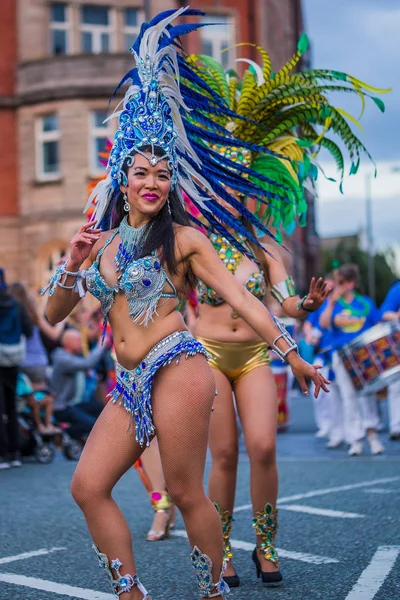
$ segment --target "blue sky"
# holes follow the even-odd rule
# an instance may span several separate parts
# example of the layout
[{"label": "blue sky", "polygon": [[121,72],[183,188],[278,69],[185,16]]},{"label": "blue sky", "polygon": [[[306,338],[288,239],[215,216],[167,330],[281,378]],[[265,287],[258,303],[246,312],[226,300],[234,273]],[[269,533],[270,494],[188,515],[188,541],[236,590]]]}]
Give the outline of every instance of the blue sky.
[{"label": "blue sky", "polygon": [[[384,115],[370,102],[361,121],[365,132],[359,135],[378,165],[378,176],[372,186],[374,233],[376,244],[379,248],[398,245],[400,258],[400,172],[392,172],[395,167],[400,168],[400,85],[400,0],[303,0],[303,11],[306,31],[311,39],[313,67],[330,68],[344,71],[374,86],[384,88],[392,87],[394,91],[382,97],[386,105],[386,111]],[[364,206],[365,174],[374,169],[366,157],[358,175],[350,177],[345,184],[343,197],[337,190],[336,186],[320,178],[317,206],[318,228],[321,235],[325,235],[357,231],[365,225]],[[357,117],[359,113],[359,102],[357,98],[344,98],[336,97],[334,102]],[[330,175],[334,175],[334,168],[324,164]],[[321,156],[322,161],[326,161],[326,156]]]}]

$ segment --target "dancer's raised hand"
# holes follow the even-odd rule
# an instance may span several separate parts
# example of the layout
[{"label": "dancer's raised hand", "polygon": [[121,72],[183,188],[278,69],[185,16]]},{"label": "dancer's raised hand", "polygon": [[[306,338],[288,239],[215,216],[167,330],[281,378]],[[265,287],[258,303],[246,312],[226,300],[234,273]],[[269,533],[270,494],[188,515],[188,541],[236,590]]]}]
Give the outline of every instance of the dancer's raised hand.
[{"label": "dancer's raised hand", "polygon": [[70,246],[70,255],[69,264],[71,264],[79,267],[89,256],[93,246],[100,237],[102,230],[93,228],[96,222],[89,222],[80,227],[76,235],[71,239]]},{"label": "dancer's raised hand", "polygon": [[307,310],[311,312],[317,310],[321,306],[332,291],[333,287],[332,287],[321,277],[317,280],[313,277],[310,283],[309,291],[306,298],[303,303],[303,307]]}]

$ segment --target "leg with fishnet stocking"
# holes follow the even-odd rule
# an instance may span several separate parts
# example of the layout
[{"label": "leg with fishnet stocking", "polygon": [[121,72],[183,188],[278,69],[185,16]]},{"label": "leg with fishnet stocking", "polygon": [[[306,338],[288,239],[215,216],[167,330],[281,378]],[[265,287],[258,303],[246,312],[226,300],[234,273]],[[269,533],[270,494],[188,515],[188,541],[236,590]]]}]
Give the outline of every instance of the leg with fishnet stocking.
[{"label": "leg with fishnet stocking", "polygon": [[182,357],[179,364],[174,363],[159,370],[155,378],[152,401],[156,429],[166,484],[171,497],[182,513],[191,546],[198,546],[202,552],[209,556],[213,564],[213,581],[217,582],[220,575],[223,556],[223,546],[222,531],[219,516],[211,501],[207,498],[203,485],[210,417],[215,395],[215,380],[211,370],[202,354],[186,359]]},{"label": "leg with fishnet stocking", "polygon": [[[136,567],[133,555],[131,534],[125,519],[111,495],[112,489],[122,476],[141,455],[142,449],[135,439],[135,432],[132,426],[132,416],[121,406],[110,403],[106,405],[96,423],[87,441],[73,478],[71,488],[72,495],[83,512],[91,535],[95,544],[110,560],[118,558],[123,564],[120,570],[121,574],[135,575]],[[121,600],[141,600],[143,596],[135,586],[131,592],[121,594]]]},{"label": "leg with fishnet stocking", "polygon": [[[238,459],[238,435],[236,415],[232,394],[232,387],[226,376],[214,367],[212,371],[215,377],[218,394],[214,403],[214,411],[211,416],[209,438],[209,443],[212,459],[212,463],[208,485],[209,497],[213,502],[217,502],[221,509],[232,514],[235,500]],[[225,576],[229,577],[236,574],[233,563],[228,561]]]}]

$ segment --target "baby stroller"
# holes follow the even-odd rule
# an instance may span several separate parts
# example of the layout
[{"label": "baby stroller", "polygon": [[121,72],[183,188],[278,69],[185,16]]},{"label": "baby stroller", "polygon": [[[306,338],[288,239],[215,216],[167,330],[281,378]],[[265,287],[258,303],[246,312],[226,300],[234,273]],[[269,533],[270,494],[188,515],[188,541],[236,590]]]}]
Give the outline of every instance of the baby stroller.
[{"label": "baby stroller", "polygon": [[34,456],[39,463],[46,464],[53,462],[57,446],[61,449],[65,457],[69,460],[78,460],[82,451],[82,444],[77,440],[71,438],[68,433],[69,424],[65,423],[58,424],[59,430],[57,433],[49,433],[39,432],[35,426],[31,413],[26,401],[28,395],[32,396],[39,401],[46,395],[50,393],[48,389],[38,390],[34,390],[28,377],[23,373],[19,373],[17,387],[17,404],[19,428],[19,445],[22,456]]}]

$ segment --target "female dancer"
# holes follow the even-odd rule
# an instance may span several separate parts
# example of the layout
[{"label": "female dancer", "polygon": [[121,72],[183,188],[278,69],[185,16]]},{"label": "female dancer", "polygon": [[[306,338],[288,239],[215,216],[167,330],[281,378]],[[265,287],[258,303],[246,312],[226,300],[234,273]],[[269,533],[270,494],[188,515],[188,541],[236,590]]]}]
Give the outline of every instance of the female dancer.
[{"label": "female dancer", "polygon": [[[223,526],[225,556],[227,567],[224,579],[232,587],[239,587],[240,581],[231,562],[232,554],[230,537],[235,496],[238,460],[238,433],[235,407],[232,394],[234,393],[238,412],[250,461],[250,486],[254,517],[253,522],[257,535],[257,546],[252,555],[259,575],[264,583],[277,583],[283,579],[278,569],[278,557],[274,545],[274,541],[278,525],[277,518],[278,473],[276,464],[277,396],[276,385],[270,365],[269,347],[245,320],[212,289],[202,282],[199,287],[199,305],[198,316],[193,332],[197,340],[201,342],[211,357],[209,364],[213,367],[218,395],[211,418],[209,439],[212,461],[208,490],[210,499],[214,502],[220,514]],[[281,303],[286,315],[296,318],[303,318],[321,305],[330,291],[321,279],[311,282],[309,294],[301,306],[292,279],[288,276],[279,252],[268,244],[264,244],[269,251],[274,251],[273,258],[266,252],[259,256],[262,269],[248,258],[241,255],[224,237],[212,234],[210,239],[220,258],[241,285],[245,286],[258,300],[265,301],[268,287],[273,295]]]},{"label": "female dancer", "polygon": [[[290,74],[308,47],[307,35],[299,39],[298,51],[279,72],[272,74],[270,59],[264,49],[257,47],[263,58],[262,67],[250,60],[251,68],[246,70],[242,79],[230,70],[227,74],[217,61],[207,56],[192,57],[201,70],[201,76],[240,117],[208,115],[215,126],[225,126],[241,142],[235,147],[214,143],[213,150],[220,155],[221,165],[228,164],[232,171],[229,194],[243,199],[247,194],[235,177],[240,172],[254,181],[254,171],[261,180],[260,185],[267,191],[271,189],[267,177],[272,177],[283,184],[289,202],[283,203],[270,198],[269,205],[247,197],[246,205],[258,218],[273,225],[279,236],[293,231],[297,222],[304,225],[307,209],[303,187],[309,179],[316,176],[317,168],[307,148],[319,144],[327,148],[333,155],[343,175],[343,159],[339,148],[324,135],[331,130],[342,138],[352,157],[365,150],[337,109],[329,103],[326,92],[329,88],[323,80],[341,82],[333,89],[364,94],[363,89],[373,89],[343,73],[321,70]],[[257,546],[252,554],[258,574],[266,584],[281,581],[274,541],[278,525],[276,504],[278,491],[278,476],[276,466],[276,438],[277,408],[276,388],[269,362],[268,346],[253,329],[217,291],[205,282],[199,288],[200,310],[193,333],[209,352],[219,394],[211,420],[210,445],[213,460],[209,483],[209,496],[218,506],[224,531],[225,558],[228,562],[232,556],[229,538],[232,524],[238,457],[238,435],[232,393],[234,391],[251,467],[251,495],[254,514],[253,523],[257,536]],[[222,261],[240,283],[261,301],[265,298],[268,285],[288,316],[303,318],[322,304],[329,290],[322,280],[311,282],[309,294],[300,300],[278,252],[263,238],[263,251],[251,241],[248,245],[259,265],[236,251],[231,237],[244,241],[230,230],[231,240],[224,235],[211,234],[210,238]],[[238,586],[240,581],[232,565],[228,563],[225,580],[232,586]],[[234,207],[226,205],[227,196],[220,193],[222,203],[237,221],[241,217]],[[263,143],[270,150],[260,153],[247,145]],[[244,217],[241,235],[251,228]],[[315,129],[315,125],[324,125],[322,136]]]},{"label": "female dancer", "polygon": [[[116,385],[86,444],[72,483],[72,494],[84,513],[100,563],[110,579],[115,595],[125,599],[138,600],[151,598],[137,577],[128,526],[111,495],[114,485],[139,457],[156,432],[168,491],[182,514],[193,551],[191,557],[202,599],[225,596],[228,588],[223,579],[223,539],[218,514],[204,492],[203,480],[210,416],[215,393],[215,380],[205,358],[205,349],[188,332],[176,307],[179,296],[197,276],[226,300],[291,367],[303,390],[307,391],[306,376],[314,380],[317,395],[329,383],[297,355],[295,343],[266,310],[226,269],[205,236],[187,225],[180,193],[182,188],[200,205],[209,223],[229,236],[224,226],[225,214],[213,199],[230,176],[230,170],[219,167],[199,137],[200,124],[204,119],[198,104],[207,107],[213,94],[210,87],[203,96],[201,91],[185,94],[185,85],[179,86],[189,75],[194,81],[198,76],[175,50],[174,37],[182,35],[186,26],[172,27],[170,23],[179,13],[197,14],[191,10],[166,11],[143,28],[133,50],[137,67],[128,74],[133,83],[126,94],[110,156],[108,177],[97,187],[95,217],[107,230],[93,229],[94,223],[83,225],[71,241],[69,261],[59,267],[49,285],[51,294],[46,308],[49,321],[56,322],[66,317],[84,293],[84,286],[100,300],[106,321],[110,321],[118,361]],[[264,198],[266,194],[254,184],[244,182],[255,197]],[[212,188],[206,177],[216,171]],[[241,205],[241,214],[251,218],[246,208]],[[182,353],[192,358],[178,362]],[[184,111],[191,107],[190,120]],[[223,113],[226,107],[222,104],[217,107]],[[110,209],[114,215],[110,227]]]}]

